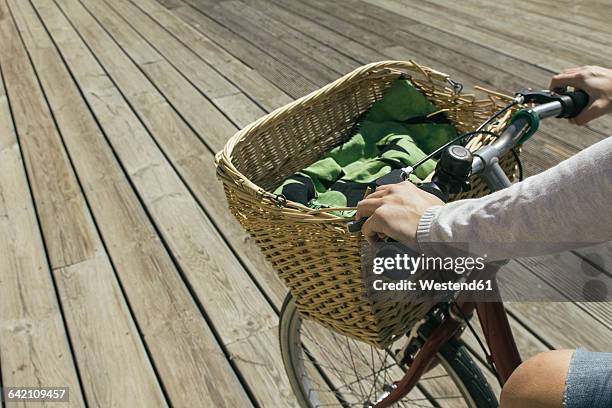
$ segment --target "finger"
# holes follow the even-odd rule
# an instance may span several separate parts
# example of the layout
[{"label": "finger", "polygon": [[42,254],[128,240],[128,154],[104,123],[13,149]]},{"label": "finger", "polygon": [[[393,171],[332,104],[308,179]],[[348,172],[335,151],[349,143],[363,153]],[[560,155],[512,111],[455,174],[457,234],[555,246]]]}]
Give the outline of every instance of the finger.
[{"label": "finger", "polygon": [[607,113],[610,109],[609,102],[604,99],[597,99],[592,103],[577,116],[570,121],[575,124],[580,126],[584,125],[590,121],[603,115]]},{"label": "finger", "polygon": [[371,216],[377,208],[381,206],[383,202],[381,198],[372,198],[368,197],[357,204],[356,220],[357,219]]},{"label": "finger", "polygon": [[552,77],[549,87],[552,90],[569,86],[579,89],[584,85],[584,80],[581,71],[574,71],[572,72],[559,74]]},{"label": "finger", "polygon": [[389,194],[390,190],[389,188],[382,189],[377,188],[377,189],[366,197],[367,199],[374,198],[381,198]]},{"label": "finger", "polygon": [[585,70],[588,67],[584,66],[579,66],[581,67],[576,67],[567,69],[560,73],[562,74],[566,74],[573,73]]},{"label": "finger", "polygon": [[382,190],[384,190],[390,188],[396,184],[390,183],[392,184],[385,184],[377,186],[376,189],[377,191]]},{"label": "finger", "polygon": [[404,188],[417,188],[412,181],[406,180],[399,183],[393,184],[388,184],[377,187],[377,188],[374,194],[380,192],[387,192],[387,194],[391,190],[398,187],[398,186]]},{"label": "finger", "polygon": [[362,227],[362,232],[366,239],[371,243],[380,242],[379,234],[386,236],[383,223],[381,221],[380,217],[374,215],[368,218]]}]

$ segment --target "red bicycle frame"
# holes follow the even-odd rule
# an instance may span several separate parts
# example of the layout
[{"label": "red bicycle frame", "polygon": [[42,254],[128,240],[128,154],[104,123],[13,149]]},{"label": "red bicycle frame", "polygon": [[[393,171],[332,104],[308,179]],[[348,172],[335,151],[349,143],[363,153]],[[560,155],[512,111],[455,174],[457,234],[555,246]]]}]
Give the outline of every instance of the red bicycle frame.
[{"label": "red bicycle frame", "polygon": [[[463,315],[470,316],[476,310],[491,356],[491,361],[497,372],[502,385],[506,382],[512,373],[522,362],[513,335],[501,298],[496,302],[460,302]],[[375,405],[374,408],[385,408],[398,401],[411,391],[421,377],[431,366],[437,354],[446,343],[459,334],[462,326],[462,321],[454,318],[447,318],[435,329],[417,354],[404,376],[386,398]],[[499,298],[497,283],[494,275],[491,280],[495,292]]]}]

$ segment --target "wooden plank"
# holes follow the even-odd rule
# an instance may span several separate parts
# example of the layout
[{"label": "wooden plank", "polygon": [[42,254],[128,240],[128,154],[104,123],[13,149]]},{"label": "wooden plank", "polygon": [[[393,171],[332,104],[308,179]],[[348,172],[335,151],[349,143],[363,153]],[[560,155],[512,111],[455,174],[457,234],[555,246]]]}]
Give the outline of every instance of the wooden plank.
[{"label": "wooden plank", "polygon": [[[140,68],[168,97],[168,101],[178,109],[205,141],[216,149],[220,149],[231,135],[235,134],[236,128],[221,112],[166,60],[141,37],[104,2],[92,1],[94,2],[83,2],[83,7],[89,10],[114,40],[128,53],[131,58]],[[126,71],[132,78],[121,77],[121,82],[138,81],[142,75],[138,72]],[[142,98],[148,98],[147,93],[142,91]],[[161,103],[165,103],[162,98],[155,98]],[[108,49],[104,47],[104,52],[114,52]],[[84,27],[88,31],[92,31],[90,27]],[[152,104],[154,100],[147,102]],[[194,60],[189,63],[195,64]],[[196,61],[201,63],[201,59]]]},{"label": "wooden plank", "polygon": [[[589,17],[573,12],[568,12],[569,7],[561,6],[557,3],[553,7],[545,5],[539,4],[533,1],[529,2],[511,0],[503,4],[514,8],[515,12],[519,12],[523,14],[529,13],[541,16],[554,18],[554,21],[560,21],[568,23],[585,32],[592,32],[596,30],[603,33],[612,34],[612,27],[605,22],[593,16]],[[612,8],[607,11],[612,15]]]},{"label": "wooden plank", "polygon": [[[2,364],[2,383],[4,387],[18,386],[27,387],[48,386],[69,387],[69,402],[57,403],[57,407],[82,407],[84,402],[64,324],[47,261],[25,172],[20,150],[13,125],[9,106],[0,72],[0,255],[0,294],[0,360]],[[40,406],[40,403],[23,404],[24,407]]]},{"label": "wooden plank", "polygon": [[292,98],[274,84],[265,78],[258,72],[251,68],[200,33],[173,13],[163,8],[154,0],[139,0],[133,3],[172,34],[177,39],[228,79],[265,109],[271,111],[292,101]]},{"label": "wooden plank", "polygon": [[[320,8],[324,7],[328,10],[333,11],[336,16],[345,18],[349,16],[363,26],[367,25],[369,29],[381,33],[386,32],[377,29],[382,26],[389,32],[389,28],[393,28],[393,36],[398,44],[407,46],[418,45],[418,49],[430,49],[430,43],[441,49],[467,56],[475,61],[485,62],[488,69],[495,72],[499,71],[515,75],[520,71],[520,78],[527,81],[523,85],[534,86],[542,86],[550,80],[551,71],[537,67],[530,63],[501,53],[482,44],[461,39],[438,28],[424,24],[415,19],[393,13],[387,10],[359,0],[346,0],[348,7],[341,8],[336,5],[327,5],[323,1],[313,0],[308,3]],[[452,60],[442,54],[442,60],[452,64]],[[427,40],[424,46],[420,46],[419,42],[412,44],[414,40],[420,41]],[[373,28],[372,20],[377,28]]]},{"label": "wooden plank", "polygon": [[192,7],[182,6],[172,11],[199,32],[209,38],[221,47],[260,73],[266,78],[281,88],[291,96],[296,98],[316,90],[317,86],[311,81],[306,79],[291,68],[266,54],[263,50],[250,45],[235,33],[229,30]]},{"label": "wooden plank", "polygon": [[595,293],[589,292],[585,293],[583,287],[577,285],[586,281],[585,275],[590,278],[599,278],[600,282],[608,288],[612,286],[609,276],[602,274],[600,270],[585,262],[570,252],[563,252],[552,256],[524,258],[517,260],[541,279],[562,292],[569,299],[578,302],[579,306],[612,331],[612,302],[606,302],[602,299],[594,298]]},{"label": "wooden plank", "polygon": [[396,42],[391,39],[377,34],[365,28],[337,18],[323,10],[316,9],[302,2],[293,2],[290,0],[275,1],[273,1],[286,10],[290,10],[294,14],[298,14],[305,18],[309,19],[337,33],[374,49],[378,50],[393,46]]},{"label": "wooden plank", "polygon": [[348,37],[338,33],[320,24],[316,21],[294,13],[289,9],[282,7],[278,4],[269,1],[261,0],[245,0],[244,3],[265,11],[266,14],[275,19],[282,22],[332,48],[351,57],[356,59],[363,64],[377,61],[386,60],[385,56],[374,49],[367,47]]},{"label": "wooden plank", "polygon": [[569,18],[577,17],[581,17],[585,19],[587,28],[592,26],[592,22],[599,23],[599,28],[604,31],[612,32],[612,28],[609,24],[610,6],[606,1],[601,2],[589,0],[587,2],[568,0],[562,0],[552,3],[547,0],[534,0],[530,3],[536,4],[547,13],[558,18],[562,16]]},{"label": "wooden plank", "polygon": [[[364,2],[369,3],[388,10],[398,15],[413,19],[430,26],[438,28],[450,34],[456,35],[465,40],[485,44],[489,47],[503,54],[512,55],[521,55],[529,61],[538,66],[555,71],[559,71],[573,64],[568,61],[547,53],[538,52],[521,44],[495,36],[487,35],[469,25],[462,24],[446,18],[447,17],[431,11],[424,11],[415,6],[409,8],[404,5],[388,0],[363,0]],[[444,20],[444,24],[440,23]]]},{"label": "wooden plank", "polygon": [[[52,267],[59,267],[75,263],[93,257],[95,250],[95,239],[84,231],[87,221],[87,216],[82,200],[68,200],[64,203],[51,198],[62,196],[78,197],[79,193],[77,184],[67,165],[67,160],[57,137],[52,138],[50,147],[43,143],[35,143],[37,138],[46,135],[57,136],[41,91],[38,87],[34,73],[20,42],[18,33],[12,21],[7,7],[3,1],[0,5],[1,9],[2,39],[0,56],[6,84],[6,91],[12,101],[12,108],[18,132],[23,140],[23,153],[43,226],[48,253]],[[41,167],[33,166],[40,161]],[[81,237],[78,241],[72,237]],[[45,169],[43,165],[53,168]]]},{"label": "wooden plank", "polygon": [[541,293],[542,298],[559,300],[555,302],[506,302],[507,309],[533,333],[540,338],[545,340],[555,348],[574,348],[579,345],[595,351],[610,351],[612,346],[609,341],[611,331],[591,315],[574,303],[569,301],[561,294],[523,265],[515,261],[511,261],[499,275],[500,282],[508,282],[504,287],[511,287],[520,292],[529,293],[536,286]]},{"label": "wooden plank", "polygon": [[[173,133],[168,134],[166,124],[180,124],[180,119],[168,104],[148,102],[162,97],[141,73],[136,82],[120,83],[121,90],[151,132],[149,136],[142,131],[130,134],[123,131],[112,131],[112,127],[121,124],[130,128],[138,128],[142,126],[134,116],[113,123],[117,109],[94,110],[101,125],[111,124],[110,129],[106,130],[109,140],[155,223],[163,239],[172,253],[190,287],[205,311],[216,333],[224,345],[246,338],[276,325],[277,316],[196,202],[150,136],[163,135],[175,145],[181,145],[181,139],[198,140],[194,133],[181,134],[191,130],[184,124],[182,128],[172,127]],[[139,71],[109,38],[77,1],[63,0],[58,2],[62,10],[98,57],[114,82],[125,76],[134,78]],[[61,51],[71,67],[85,56],[73,54],[75,35],[67,22],[59,19],[46,24],[53,36],[59,38],[70,38],[65,46],[58,42]],[[259,404],[266,406],[296,406],[297,402],[289,391],[288,382],[284,377],[272,401],[268,400],[270,396],[266,390],[251,389]],[[278,351],[271,346],[258,352],[266,353],[275,365],[266,368],[260,376],[275,371],[284,372]],[[249,372],[241,372],[245,382],[254,381]],[[251,351],[245,348],[241,357],[247,359]]]},{"label": "wooden plank", "polygon": [[[68,326],[88,404],[95,406],[107,406],[127,404],[131,406],[166,406],[165,400],[102,245],[69,162],[31,65],[19,39],[19,34],[10,16],[7,5],[3,0],[0,4],[0,32],[3,40],[0,44],[0,55],[8,95],[11,101],[17,101],[12,107],[17,133],[24,152],[26,168],[30,179],[45,242]],[[34,35],[24,30],[20,33],[25,36]],[[60,239],[51,245],[50,240]]]},{"label": "wooden plank", "polygon": [[[238,340],[227,345],[227,347],[232,359],[241,371],[250,378],[249,385],[260,393],[266,395],[262,400],[268,401],[283,400],[290,401],[294,399],[291,389],[284,387],[279,389],[278,384],[284,384],[286,375],[284,368],[278,365],[270,353],[267,352],[268,349],[277,350],[277,354],[280,354],[280,346],[278,338],[278,325],[256,333],[246,338]],[[327,400],[326,403],[337,402],[332,400]],[[281,393],[282,397],[278,397],[277,393]],[[282,406],[280,405],[269,405],[272,406]]]},{"label": "wooden plank", "polygon": [[[205,104],[209,106],[208,98],[219,109],[225,113],[237,126],[243,126],[256,120],[265,114],[263,110],[246,97],[240,90],[214,70],[193,52],[131,3],[125,0],[115,0],[111,6],[117,13],[115,14],[101,2],[87,3],[87,7],[91,9],[95,15],[111,18],[116,25],[112,33],[116,33],[120,42],[130,50],[141,50],[149,44],[143,44],[135,33],[127,29],[127,25],[118,20],[120,16],[145,38],[156,49],[149,49],[152,54],[160,54],[183,75],[186,79],[203,93],[207,99],[200,98],[192,92],[181,91],[181,87],[174,84],[168,84],[182,100],[188,101],[192,105],[188,108],[183,104],[177,106],[192,123],[197,132],[204,136],[210,132],[211,122],[222,121],[227,124],[224,130],[226,134],[221,136],[223,142],[233,134],[234,129],[219,113],[215,113],[216,117],[207,118],[199,109],[192,109],[195,98],[200,99],[199,105]],[[221,82],[225,84],[225,93],[209,92],[208,82],[215,84]],[[151,69],[165,66],[165,64],[150,64],[153,66],[143,66],[144,70],[150,73]],[[165,73],[156,70],[157,76],[151,78],[169,77]],[[110,23],[106,20],[101,23],[108,29]],[[164,83],[168,81],[158,80],[157,83]]]},{"label": "wooden plank", "polygon": [[[464,82],[464,77],[478,78],[480,83],[494,82],[489,84],[497,88],[505,81],[517,79],[508,74],[499,72],[491,66],[473,61],[461,54],[450,49],[442,47],[433,42],[414,36],[403,34],[398,30],[389,31],[389,22],[372,19],[365,15],[349,10],[344,7],[331,5],[325,2],[311,1],[307,4],[300,4],[299,12],[308,17],[324,23],[329,29],[344,24],[349,24],[353,26],[354,35],[365,45],[379,50],[389,58],[406,59],[413,59],[421,63],[446,72]],[[288,8],[291,4],[291,0],[276,0]],[[391,42],[390,46],[382,46],[386,42]],[[365,35],[366,30],[359,27],[366,27],[369,35]],[[519,82],[515,82],[515,87],[520,87]]]},{"label": "wooden plank", "polygon": [[325,65],[337,73],[344,74],[352,71],[361,65],[354,59],[338,52],[323,42],[320,42],[287,25],[284,21],[269,17],[265,6],[261,9],[247,5],[244,2],[231,0],[233,1],[225,1],[221,3],[222,7],[227,10],[246,19],[277,38],[290,45],[299,44],[299,50],[311,58]]},{"label": "wooden plank", "polygon": [[[163,246],[146,214],[87,107],[40,21],[29,3],[20,3],[13,11],[20,9],[18,21],[31,32],[40,34],[36,38],[24,37],[40,78],[87,197],[120,279],[170,401],[176,406],[196,406],[203,397],[214,402],[216,406],[249,406],[249,401],[225,356],[190,295],[169,255]],[[89,73],[100,74],[89,85],[100,95],[106,95],[107,106],[114,106],[109,101],[123,99],[108,77],[94,67],[74,76],[80,78]],[[54,16],[48,8],[42,7],[40,12],[48,16]],[[123,120],[121,112],[118,108],[115,120]]]},{"label": "wooden plank", "polygon": [[182,4],[181,0],[158,0],[160,4],[164,6],[165,8],[172,9],[178,7],[180,7]]},{"label": "wooden plank", "polygon": [[295,70],[319,86],[326,84],[338,78],[337,72],[320,63],[298,49],[282,41],[269,33],[262,30],[257,26],[238,14],[231,12],[213,0],[187,0],[186,2],[212,19],[238,35],[252,47],[254,46],[269,54],[273,58],[278,60]]},{"label": "wooden plank", "polygon": [[[398,44],[414,53],[426,54],[427,58],[434,61],[438,64],[442,63],[452,68],[449,74],[464,73],[478,79],[481,83],[485,83],[498,89],[508,88],[513,89],[519,89],[525,85],[525,80],[507,71],[497,68],[505,62],[501,60],[499,65],[494,65],[490,54],[488,59],[475,59],[452,47],[446,47],[435,41],[429,39],[425,36],[418,36],[411,32],[403,31],[403,26],[407,24],[405,20],[402,25],[392,25],[391,22],[373,19],[365,15],[342,8],[334,8],[333,14],[346,20],[356,25],[365,26],[366,22],[368,29],[382,36],[392,37]],[[319,6],[325,6],[319,1],[313,0],[309,2]],[[391,33],[389,29],[390,25],[396,27]]]},{"label": "wooden plank", "polygon": [[[586,19],[578,14],[572,15],[573,19],[568,18],[567,7],[564,11],[562,7],[547,7],[546,11],[537,3],[522,5],[513,9],[516,6],[510,2],[502,4],[495,4],[496,8],[503,9],[503,15],[511,15],[512,11],[521,13],[528,23],[537,24],[542,27],[543,31],[547,29],[554,30],[550,33],[556,39],[562,38],[564,34],[570,34],[576,41],[583,40],[588,44],[595,42],[599,45],[608,45],[612,39],[612,30],[609,25],[601,24],[604,22],[598,18],[593,17]],[[609,4],[602,8],[602,14],[612,15],[612,9]],[[597,9],[595,2],[590,2],[591,9]],[[565,12],[565,18],[560,18],[560,12]],[[558,46],[564,46],[561,44],[554,44]]]},{"label": "wooden plank", "polygon": [[[217,98],[230,96],[241,92],[239,89],[190,50],[184,46],[129,1],[125,0],[114,0],[110,3],[106,1],[89,3],[86,6],[94,16],[99,18],[102,25],[110,31],[117,26],[124,27],[131,27],[133,30],[126,28],[121,31],[127,34],[119,37],[118,42],[123,46],[129,46],[133,44],[135,56],[142,52],[153,55],[160,60],[164,58],[180,71],[203,93],[209,98],[213,100]],[[106,21],[101,19],[105,16],[114,16]],[[121,24],[120,20],[114,17],[115,15],[128,24]],[[136,30],[140,36],[134,34]]]},{"label": "wooden plank", "polygon": [[[519,43],[535,51],[543,52],[545,50],[550,50],[552,54],[557,55],[562,58],[568,59],[576,64],[582,61],[586,63],[595,63],[602,60],[597,54],[602,44],[593,44],[593,51],[584,49],[580,52],[581,39],[577,39],[570,36],[564,36],[559,32],[543,27],[531,22],[528,31],[516,29],[516,14],[506,13],[499,9],[493,11],[490,6],[482,4],[478,7],[472,5],[467,2],[462,2],[460,7],[452,3],[433,3],[434,0],[423,2],[418,2],[411,0],[388,0],[404,6],[407,10],[417,8],[423,11],[433,12],[435,10],[436,16],[470,25],[488,36],[495,36]],[[482,18],[485,12],[489,15],[495,15],[501,17],[496,19]],[[532,19],[534,16],[521,15],[521,19]]]},{"label": "wooden plank", "polygon": [[215,99],[215,103],[218,108],[230,117],[231,117],[234,124],[239,128],[243,128],[247,125],[262,117],[266,114],[263,110],[244,94],[243,93]]},{"label": "wooden plank", "polygon": [[93,406],[105,407],[127,403],[131,406],[152,407],[163,407],[167,405],[133,322],[129,317],[127,306],[117,286],[117,282],[109,279],[108,275],[112,267],[106,254],[101,253],[94,258],[82,261],[78,263],[58,268],[53,271],[56,280],[60,282],[59,289],[60,297],[69,325],[70,333],[88,403]]},{"label": "wooden plank", "polygon": [[[535,334],[551,343],[555,349],[585,347],[593,351],[612,352],[612,347],[609,342],[610,330],[602,330],[600,324],[573,304],[565,302],[530,302],[526,303],[512,303],[511,312],[532,330]],[[571,321],[580,323],[572,326]]]},{"label": "wooden plank", "polygon": [[[460,11],[451,3],[442,3],[437,0],[426,0],[426,2],[438,6],[443,6],[467,16],[464,21],[472,19],[477,26],[532,45],[537,49],[546,49],[559,55],[566,53],[570,50],[577,53],[578,61],[589,56],[595,57],[594,62],[606,61],[606,56],[602,59],[600,54],[612,41],[612,35],[591,29],[587,33],[585,29],[552,17],[527,13],[518,14],[516,9],[500,3],[493,3],[480,0],[469,0],[462,3]],[[530,27],[529,32],[515,29],[517,20]],[[482,17],[495,14],[496,19],[487,19]]]}]

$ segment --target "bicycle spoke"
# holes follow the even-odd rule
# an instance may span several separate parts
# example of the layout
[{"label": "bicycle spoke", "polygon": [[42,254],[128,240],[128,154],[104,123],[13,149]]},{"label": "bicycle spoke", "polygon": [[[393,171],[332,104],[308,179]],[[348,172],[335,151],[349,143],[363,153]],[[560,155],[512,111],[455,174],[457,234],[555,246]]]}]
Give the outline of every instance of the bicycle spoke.
[{"label": "bicycle spoke", "polygon": [[[373,404],[398,381],[404,376],[405,368],[400,367],[394,353],[388,348],[382,350],[357,341],[350,337],[340,335],[329,329],[307,321],[301,323],[298,329],[302,355],[296,357],[302,366],[310,366],[314,371],[309,374],[304,368],[301,374],[305,395],[311,398],[313,407],[341,407],[340,403],[335,402],[336,398],[347,407],[362,408],[368,404]],[[457,401],[461,406],[465,406],[464,398],[454,384],[454,380],[438,366],[421,378],[417,387],[393,406],[399,407],[430,408],[433,401]],[[317,369],[325,373],[324,381],[317,381],[312,375]],[[399,337],[397,341],[405,341],[404,337]],[[401,344],[395,348],[402,348]]]},{"label": "bicycle spoke", "polygon": [[[358,380],[357,383],[360,389],[365,393],[365,390],[362,385],[361,380],[358,375],[356,370],[350,346],[346,348],[348,348],[350,355],[350,360],[354,370],[355,375]],[[347,340],[347,347],[348,345],[348,338]]]},{"label": "bicycle spoke", "polygon": [[[338,389],[349,386],[353,384],[358,381],[362,380],[367,379],[371,376],[371,374],[367,376],[362,378],[363,379],[353,381],[352,383],[341,385],[343,386],[338,387]],[[387,369],[391,367],[392,366],[386,366],[385,369]]]}]

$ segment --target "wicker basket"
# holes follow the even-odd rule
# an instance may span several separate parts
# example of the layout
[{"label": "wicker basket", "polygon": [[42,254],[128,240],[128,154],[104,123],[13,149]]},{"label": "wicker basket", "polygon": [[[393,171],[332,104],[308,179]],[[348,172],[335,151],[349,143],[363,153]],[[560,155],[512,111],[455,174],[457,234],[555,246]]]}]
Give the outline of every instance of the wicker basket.
[{"label": "wicker basket", "polygon": [[[312,319],[339,332],[378,347],[385,347],[395,335],[405,333],[426,314],[430,306],[422,303],[374,304],[363,297],[360,260],[361,237],[349,235],[346,230],[347,219],[330,214],[329,210],[314,210],[270,193],[285,179],[316,161],[325,153],[347,139],[354,124],[373,103],[382,98],[384,92],[401,75],[408,77],[439,109],[446,109],[448,116],[461,132],[472,130],[511,98],[482,89],[485,97],[478,99],[473,95],[461,94],[454,82],[446,75],[412,62],[382,61],[361,67],[317,91],[274,111],[243,129],[231,138],[216,158],[218,177],[222,180],[231,212],[254,239],[291,291],[303,318]],[[487,195],[488,189],[477,177],[472,182],[472,190],[454,199]],[[512,180],[516,177],[517,163],[511,154],[501,160],[502,166]],[[510,111],[487,129],[497,132],[506,125],[512,112]],[[471,139],[468,147],[474,149],[493,140],[490,136]]]}]

